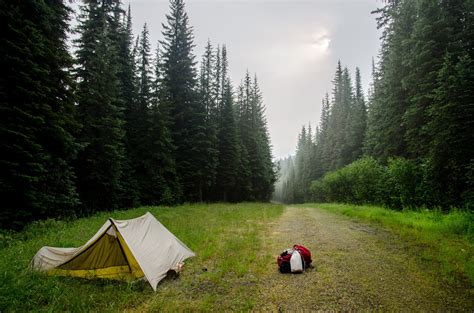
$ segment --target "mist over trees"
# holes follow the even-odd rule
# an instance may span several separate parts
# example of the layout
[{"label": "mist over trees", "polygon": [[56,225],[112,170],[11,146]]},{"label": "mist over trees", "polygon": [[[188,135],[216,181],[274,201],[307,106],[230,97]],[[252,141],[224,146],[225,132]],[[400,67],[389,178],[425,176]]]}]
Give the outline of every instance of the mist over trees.
[{"label": "mist over trees", "polygon": [[[376,11],[378,25],[383,31],[379,61],[373,72],[373,80],[369,99],[365,99],[361,88],[359,72],[356,68],[354,87],[347,69],[338,64],[333,82],[334,86],[331,97],[327,96],[323,99],[321,119],[315,132],[308,126],[303,127],[298,140],[296,155],[280,161],[280,179],[276,186],[275,198],[283,202],[332,201],[384,204],[393,208],[424,206],[448,209],[452,207],[473,207],[474,203],[474,124],[473,18],[472,13],[474,9],[472,1],[388,0],[382,8]],[[370,193],[366,185],[372,185]]]},{"label": "mist over trees", "polygon": [[32,220],[51,217],[67,217],[140,205],[177,204],[186,201],[269,201],[276,178],[262,97],[257,78],[247,72],[237,88],[232,85],[228,72],[228,51],[225,45],[214,46],[209,42],[198,68],[194,52],[193,32],[182,0],[172,0],[163,27],[163,38],[153,52],[146,23],[138,36],[133,36],[131,8],[125,11],[118,0],[105,1],[85,0],[81,6],[78,24],[75,55],[71,56],[67,48],[70,10],[65,1],[48,2],[33,0],[19,3],[0,2],[0,13],[3,32],[1,36],[0,137],[2,141],[0,157],[0,190],[3,200],[0,227],[19,228]]}]

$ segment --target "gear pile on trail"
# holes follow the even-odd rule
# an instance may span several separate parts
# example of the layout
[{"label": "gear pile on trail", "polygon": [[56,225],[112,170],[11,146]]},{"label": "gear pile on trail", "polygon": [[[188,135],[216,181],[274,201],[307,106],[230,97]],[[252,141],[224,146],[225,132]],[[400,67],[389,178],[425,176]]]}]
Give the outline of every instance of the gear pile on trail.
[{"label": "gear pile on trail", "polygon": [[305,247],[301,245],[294,245],[293,247],[285,250],[278,256],[277,261],[278,266],[281,273],[302,273],[305,269],[310,267],[312,262],[311,256],[311,252]]}]

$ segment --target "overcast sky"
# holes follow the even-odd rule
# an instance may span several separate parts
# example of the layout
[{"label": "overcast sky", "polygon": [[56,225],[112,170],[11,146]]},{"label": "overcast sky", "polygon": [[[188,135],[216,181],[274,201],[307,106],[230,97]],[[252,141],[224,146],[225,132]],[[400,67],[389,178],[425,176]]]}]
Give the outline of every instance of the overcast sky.
[{"label": "overcast sky", "polygon": [[[309,0],[305,1],[287,0],[186,0],[186,9],[194,31],[197,61],[200,61],[208,37],[214,45],[225,43],[228,51],[231,78],[235,86],[239,83],[247,70],[257,74],[263,95],[274,157],[279,158],[294,153],[298,134],[303,124],[311,123],[314,127],[319,120],[322,98],[326,91],[331,92],[331,85],[338,59],[354,74],[356,65],[360,67],[364,87],[366,91],[370,81],[371,63],[372,57],[376,57],[379,49],[379,32],[376,28],[375,16],[369,13],[383,4],[378,0]],[[134,33],[138,34],[146,21],[148,25],[154,51],[157,40],[161,39],[162,24],[169,9],[168,0],[123,0],[125,6],[131,5]]]}]

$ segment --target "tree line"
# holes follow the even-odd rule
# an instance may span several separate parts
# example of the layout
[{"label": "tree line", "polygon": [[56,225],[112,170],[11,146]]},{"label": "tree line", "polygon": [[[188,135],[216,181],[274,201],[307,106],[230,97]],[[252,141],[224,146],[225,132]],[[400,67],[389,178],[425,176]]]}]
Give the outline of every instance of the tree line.
[{"label": "tree line", "polygon": [[67,217],[141,205],[171,205],[188,201],[264,201],[270,199],[276,174],[274,168],[261,91],[256,77],[247,73],[236,90],[230,80],[226,45],[214,47],[209,41],[198,70],[193,52],[194,38],[183,0],[171,0],[169,13],[163,26],[163,38],[152,53],[147,24],[138,36],[133,36],[131,12],[123,9],[120,0],[83,0],[75,31],[78,35],[74,42],[75,52],[72,56],[68,47],[71,10],[64,1],[31,0],[27,1],[1,1],[0,6],[1,33],[0,118],[0,191],[2,203],[1,228],[19,228],[29,221],[52,217]]},{"label": "tree line", "polygon": [[474,9],[472,1],[388,0],[382,8],[376,10],[378,27],[382,29],[382,44],[377,65],[373,65],[373,80],[368,99],[364,99],[360,85],[360,76],[356,70],[355,87],[351,85],[348,71],[338,63],[331,100],[327,94],[323,101],[321,119],[315,133],[308,127],[303,127],[299,137],[296,155],[280,161],[280,179],[276,186],[275,198],[285,202],[328,201],[383,204],[393,208],[416,207],[467,207],[472,209],[474,204],[474,96],[473,37],[474,23],[472,13]]}]

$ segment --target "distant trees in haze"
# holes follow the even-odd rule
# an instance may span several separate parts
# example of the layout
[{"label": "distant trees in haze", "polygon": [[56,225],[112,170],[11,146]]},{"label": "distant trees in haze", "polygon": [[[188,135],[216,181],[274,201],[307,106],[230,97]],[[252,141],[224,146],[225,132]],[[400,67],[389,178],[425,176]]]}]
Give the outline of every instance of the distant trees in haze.
[{"label": "distant trees in haze", "polygon": [[333,83],[332,98],[327,93],[322,102],[322,109],[319,126],[313,131],[311,125],[303,126],[298,138],[296,155],[280,162],[280,167],[282,171],[282,177],[276,187],[276,199],[286,202],[303,202],[311,200],[310,186],[311,182],[328,172],[349,164],[361,156],[366,127],[367,113],[365,98],[362,92],[360,72],[356,68],[356,83],[354,87],[347,67],[342,67],[341,62],[338,62]]},{"label": "distant trees in haze", "polygon": [[33,0],[20,3],[2,2],[0,8],[3,30],[1,37],[2,67],[0,101],[0,135],[2,142],[0,157],[2,208],[0,227],[19,228],[29,221],[41,218],[70,216],[139,205],[176,204],[185,201],[221,201],[268,200],[273,190],[275,174],[261,93],[257,81],[248,72],[238,89],[233,88],[228,72],[227,48],[223,46],[214,49],[209,41],[198,73],[194,53],[193,33],[182,0],[171,0],[163,34],[155,53],[152,49],[146,24],[138,37],[133,36],[130,7],[126,13],[118,0],[107,1],[87,0],[82,3],[77,33],[75,58],[71,57],[67,49],[67,34],[70,11],[63,1],[49,2]]},{"label": "distant trees in haze", "polygon": [[[296,156],[280,161],[280,167],[285,170],[283,178],[277,183],[275,197],[284,202],[324,201],[361,202],[361,198],[338,196],[333,192],[336,185],[341,194],[351,195],[357,187],[357,182],[371,173],[382,175],[371,182],[378,185],[380,197],[365,199],[365,203],[378,203],[397,208],[420,206],[449,208],[474,206],[474,120],[473,15],[473,1],[388,0],[382,8],[376,11],[378,25],[383,31],[379,63],[374,69],[372,86],[369,99],[365,100],[360,89],[360,76],[356,70],[356,85],[352,87],[347,70],[337,66],[332,97],[324,97],[320,124],[315,134],[305,128],[300,132]],[[370,157],[360,161],[350,164],[362,156]],[[369,170],[376,163],[380,170]]]}]

